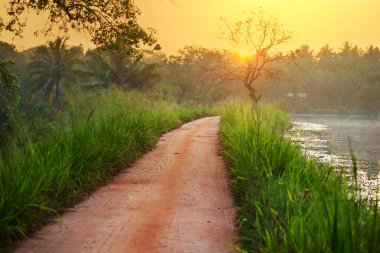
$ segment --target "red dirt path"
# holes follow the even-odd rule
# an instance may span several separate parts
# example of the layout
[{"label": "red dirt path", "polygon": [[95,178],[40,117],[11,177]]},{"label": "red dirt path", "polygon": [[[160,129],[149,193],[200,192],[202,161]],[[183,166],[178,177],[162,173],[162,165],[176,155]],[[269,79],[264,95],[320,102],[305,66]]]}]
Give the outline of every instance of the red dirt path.
[{"label": "red dirt path", "polygon": [[137,161],[135,165],[113,179],[108,185],[104,186],[75,208],[68,209],[57,223],[46,227],[40,231],[32,238],[22,243],[16,252],[129,252],[133,253],[154,252],[192,252],[197,253],[220,252],[234,252],[232,245],[237,236],[234,221],[235,210],[228,186],[228,177],[222,157],[218,155],[219,145],[218,141],[219,117],[208,117],[185,124],[180,128],[162,136],[156,148],[141,159]]}]

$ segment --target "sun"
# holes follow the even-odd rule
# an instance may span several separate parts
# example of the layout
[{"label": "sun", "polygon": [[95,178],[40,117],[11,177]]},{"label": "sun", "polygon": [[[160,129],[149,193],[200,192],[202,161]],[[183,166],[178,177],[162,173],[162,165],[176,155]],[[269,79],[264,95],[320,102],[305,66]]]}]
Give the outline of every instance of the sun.
[{"label": "sun", "polygon": [[244,48],[240,48],[236,50],[236,56],[241,59],[248,59],[251,55],[251,54],[250,50]]}]

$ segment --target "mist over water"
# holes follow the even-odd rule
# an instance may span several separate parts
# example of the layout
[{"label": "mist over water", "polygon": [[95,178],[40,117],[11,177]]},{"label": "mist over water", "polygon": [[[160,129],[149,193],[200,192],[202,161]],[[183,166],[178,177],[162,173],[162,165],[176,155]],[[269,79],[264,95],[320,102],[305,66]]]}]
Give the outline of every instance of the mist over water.
[{"label": "mist over water", "polygon": [[292,114],[291,117],[294,122],[307,122],[321,125],[324,127],[321,135],[331,141],[332,152],[338,154],[349,155],[349,137],[351,140],[355,155],[360,159],[379,165],[380,155],[380,119],[373,119],[366,116],[329,115],[303,114]]},{"label": "mist over water", "polygon": [[361,116],[306,114],[290,114],[293,121],[293,127],[290,132],[290,138],[299,144],[303,152],[309,157],[314,157],[320,161],[327,163],[339,169],[344,169],[350,174],[352,167],[352,163],[350,155],[349,140],[350,138],[355,155],[359,159],[358,163],[359,170],[358,177],[358,181],[361,186],[361,190],[367,197],[372,199],[379,198],[378,189],[380,185],[380,119],[372,119],[365,116]]}]

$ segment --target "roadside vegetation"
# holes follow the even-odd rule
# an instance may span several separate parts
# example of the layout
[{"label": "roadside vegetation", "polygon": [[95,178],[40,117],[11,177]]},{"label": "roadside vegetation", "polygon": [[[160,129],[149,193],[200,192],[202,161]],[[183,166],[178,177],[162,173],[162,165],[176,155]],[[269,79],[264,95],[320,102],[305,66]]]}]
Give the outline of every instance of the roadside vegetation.
[{"label": "roadside vegetation", "polygon": [[[187,81],[196,76],[197,72],[186,78],[174,81],[184,89],[172,88],[163,83],[170,81],[161,78],[163,72],[160,68],[163,62],[155,59],[161,55],[154,51],[137,50],[120,43],[116,50],[112,48],[98,48],[84,52],[82,48],[68,46],[66,37],[58,37],[44,45],[18,53],[13,45],[0,42],[0,245],[0,249],[9,248],[9,245],[41,226],[63,211],[103,184],[121,169],[125,168],[137,158],[152,148],[160,135],[187,121],[214,113],[212,106],[223,98],[224,93],[215,94],[208,88],[206,93],[197,90],[201,85],[187,85]],[[178,61],[175,66],[182,68],[183,63]],[[192,65],[197,65],[197,59]]]},{"label": "roadside vegetation", "polygon": [[12,1],[7,4],[7,19],[0,18],[0,32],[6,30],[18,36],[22,34],[25,21],[19,17],[30,11],[45,12],[48,22],[44,34],[51,35],[54,27],[64,34],[71,29],[88,33],[95,47],[86,51],[80,46],[71,46],[67,37],[57,37],[43,45],[21,51],[11,44],[0,41],[0,252],[8,244],[22,238],[103,184],[118,172],[154,146],[159,136],[186,121],[215,113],[213,107],[231,97],[252,102],[251,110],[235,106],[228,106],[222,114],[221,133],[224,152],[229,162],[233,189],[239,209],[238,222],[242,252],[380,252],[380,221],[377,202],[367,202],[362,199],[355,186],[348,184],[345,172],[305,159],[299,148],[283,137],[291,122],[285,113],[273,107],[260,105],[258,101],[276,104],[289,112],[358,113],[378,118],[380,107],[380,49],[371,45],[364,49],[345,41],[341,48],[334,49],[327,45],[314,53],[307,44],[287,53],[279,52],[280,46],[292,37],[292,33],[284,30],[277,19],[270,17],[261,9],[235,21],[223,19],[221,37],[232,46],[229,50],[211,49],[193,45],[184,47],[175,55],[168,56],[161,52],[153,29],[143,29],[137,22],[140,11],[133,1],[107,0],[84,0],[80,6],[67,1]]},{"label": "roadside vegetation", "polygon": [[45,117],[34,118],[32,122],[28,121],[22,116],[15,117],[10,124],[18,127],[8,137],[6,148],[2,145],[0,157],[0,231],[2,244],[11,239],[23,237],[28,231],[43,224],[66,207],[71,205],[104,183],[119,171],[147,151],[152,148],[160,135],[178,126],[182,123],[210,113],[210,109],[199,106],[181,106],[158,99],[153,100],[148,95],[137,92],[124,93],[118,89],[112,89],[81,97],[64,111],[54,115],[55,120],[49,122],[47,118],[53,114],[46,112]]},{"label": "roadside vegetation", "polygon": [[231,186],[238,206],[238,212],[237,223],[240,233],[241,252],[380,252],[380,222],[378,201],[368,202],[362,198],[355,185],[347,183],[348,177],[343,170],[339,172],[328,166],[319,164],[312,160],[307,160],[301,153],[299,148],[283,136],[289,125],[289,120],[283,112],[275,108],[268,106],[260,107],[254,117],[250,111],[238,106],[228,106],[224,112],[221,123],[221,135],[224,153],[228,161],[232,180]]}]

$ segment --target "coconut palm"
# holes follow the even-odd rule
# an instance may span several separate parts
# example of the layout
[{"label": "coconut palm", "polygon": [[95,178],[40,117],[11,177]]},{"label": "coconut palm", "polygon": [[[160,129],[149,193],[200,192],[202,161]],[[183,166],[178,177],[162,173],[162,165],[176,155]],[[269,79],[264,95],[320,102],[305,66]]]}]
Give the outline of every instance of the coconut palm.
[{"label": "coconut palm", "polygon": [[108,87],[111,85],[115,85],[126,90],[133,89],[143,89],[151,87],[158,81],[160,77],[157,73],[158,63],[150,63],[144,59],[144,52],[131,49],[124,45],[119,51],[95,49],[87,52],[86,57],[86,64],[93,79],[92,87]]},{"label": "coconut palm", "polygon": [[49,41],[47,45],[38,47],[34,55],[33,60],[29,65],[30,76],[32,81],[31,84],[31,94],[33,99],[38,95],[42,95],[51,105],[52,101],[57,107],[60,103],[61,89],[62,85],[68,88],[71,85],[78,84],[78,76],[84,72],[80,70],[81,59],[83,56],[83,51],[81,47],[68,47],[66,38],[59,37],[53,41]]}]

